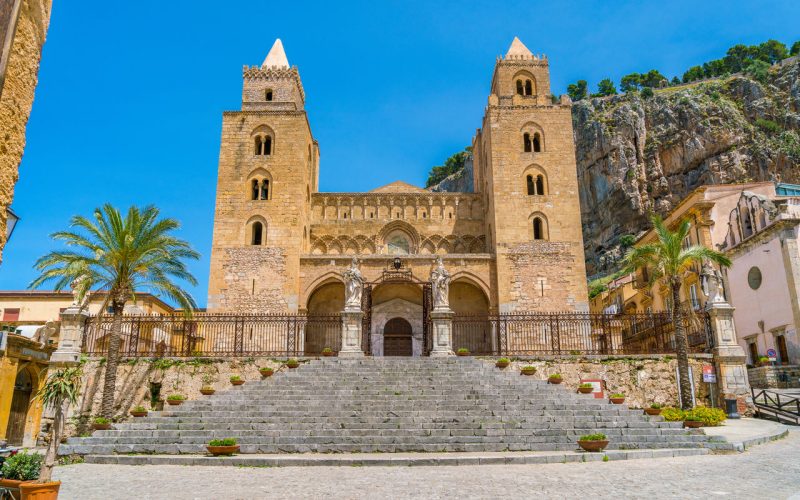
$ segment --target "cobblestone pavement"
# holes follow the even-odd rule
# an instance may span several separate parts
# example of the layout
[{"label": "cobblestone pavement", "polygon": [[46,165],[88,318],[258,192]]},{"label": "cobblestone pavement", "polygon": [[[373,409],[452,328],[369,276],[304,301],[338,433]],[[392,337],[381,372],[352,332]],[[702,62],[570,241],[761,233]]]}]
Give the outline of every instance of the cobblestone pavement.
[{"label": "cobblestone pavement", "polygon": [[171,499],[237,499],[274,497],[295,498],[485,498],[532,496],[543,498],[605,497],[628,498],[682,498],[716,496],[735,498],[800,498],[800,430],[793,430],[787,438],[751,449],[745,453],[628,461],[539,465],[508,465],[417,467],[302,467],[268,468],[94,465],[84,464],[59,467],[55,474],[62,482],[60,499],[110,499],[114,498]]}]

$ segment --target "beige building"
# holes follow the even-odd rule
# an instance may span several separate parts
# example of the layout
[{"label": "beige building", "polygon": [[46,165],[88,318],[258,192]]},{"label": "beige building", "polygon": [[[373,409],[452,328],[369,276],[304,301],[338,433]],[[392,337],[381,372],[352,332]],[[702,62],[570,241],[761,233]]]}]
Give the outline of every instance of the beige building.
[{"label": "beige building", "polygon": [[278,39],[261,66],[245,67],[241,110],[224,112],[220,153],[208,303],[209,312],[285,313],[297,312],[315,315],[341,312],[345,303],[342,273],[357,254],[368,285],[364,294],[365,326],[372,336],[373,354],[383,354],[384,333],[406,353],[419,353],[427,301],[426,285],[435,256],[440,255],[452,277],[450,305],[457,314],[484,314],[502,312],[588,310],[588,304],[569,98],[551,97],[548,59],[534,55],[516,38],[504,57],[497,59],[483,121],[473,140],[474,192],[432,192],[398,181],[365,193],[321,193],[318,189],[320,150],[304,108],[306,96],[297,67],[291,67]]}]

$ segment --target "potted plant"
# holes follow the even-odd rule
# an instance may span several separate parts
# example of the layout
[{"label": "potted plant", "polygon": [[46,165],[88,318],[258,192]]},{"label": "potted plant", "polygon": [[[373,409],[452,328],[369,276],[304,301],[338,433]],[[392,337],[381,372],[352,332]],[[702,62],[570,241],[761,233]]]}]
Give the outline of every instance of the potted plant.
[{"label": "potted plant", "polygon": [[271,367],[260,367],[259,372],[263,378],[269,377],[273,375],[274,371]]},{"label": "potted plant", "polygon": [[698,417],[693,415],[689,412],[683,416],[683,423],[685,428],[698,428],[703,425],[703,421]]},{"label": "potted plant", "polygon": [[620,404],[624,403],[625,399],[625,394],[623,393],[613,393],[609,398],[612,404]]},{"label": "potted plant", "polygon": [[201,394],[206,395],[211,395],[215,393],[215,389],[210,385],[203,385],[200,390]]},{"label": "potted plant", "polygon": [[181,394],[170,394],[166,399],[166,400],[168,404],[176,406],[181,404],[186,400],[186,396],[185,396]]},{"label": "potted plant", "polygon": [[535,366],[530,365],[526,365],[521,368],[521,374],[528,376],[532,376],[536,373],[537,369]]},{"label": "potted plant", "polygon": [[26,449],[5,460],[2,467],[2,474],[0,474],[0,488],[4,488],[8,489],[13,499],[18,500],[21,498],[21,494],[20,487],[23,482],[30,482],[39,479],[41,470],[44,460],[44,456],[37,453],[29,453]]},{"label": "potted plant", "polygon": [[764,355],[758,357],[758,365],[761,366],[769,366],[770,364],[769,358],[766,356],[762,356]]},{"label": "potted plant", "polygon": [[334,353],[332,349],[328,347],[326,347],[321,351],[323,356],[328,357],[330,357],[334,355]]},{"label": "potted plant", "polygon": [[664,406],[658,403],[652,403],[649,408],[645,408],[644,411],[647,415],[655,416],[661,414],[663,407]]},{"label": "potted plant", "polygon": [[471,354],[470,353],[469,349],[462,347],[457,350],[456,353],[459,356],[468,356]]},{"label": "potted plant", "polygon": [[147,409],[143,406],[139,405],[130,410],[130,414],[134,417],[145,417],[148,413]]},{"label": "potted plant", "polygon": [[245,381],[238,375],[234,375],[229,378],[231,384],[235,386],[239,386],[245,383]]},{"label": "potted plant", "polygon": [[286,366],[291,369],[298,368],[300,364],[298,360],[293,358],[286,360]]},{"label": "potted plant", "polygon": [[583,394],[589,394],[593,392],[594,388],[594,386],[590,383],[580,383],[578,387],[578,392],[582,393]]},{"label": "potted plant", "polygon": [[231,438],[226,438],[224,439],[217,439],[211,440],[207,446],[206,446],[209,453],[214,456],[227,455],[231,455],[238,452],[240,448],[235,439]]},{"label": "potted plant", "polygon": [[110,429],[111,425],[111,421],[107,418],[98,416],[92,420],[92,428],[95,430],[106,430]]},{"label": "potted plant", "polygon": [[609,442],[606,435],[602,433],[598,433],[581,436],[577,442],[582,449],[588,452],[598,452],[607,447]]},{"label": "potted plant", "polygon": [[556,373],[555,374],[551,374],[548,378],[548,383],[553,384],[561,384],[563,380],[562,374]]},{"label": "potted plant", "polygon": [[496,367],[501,368],[505,368],[509,366],[510,362],[509,358],[504,357],[499,359],[496,362]]}]

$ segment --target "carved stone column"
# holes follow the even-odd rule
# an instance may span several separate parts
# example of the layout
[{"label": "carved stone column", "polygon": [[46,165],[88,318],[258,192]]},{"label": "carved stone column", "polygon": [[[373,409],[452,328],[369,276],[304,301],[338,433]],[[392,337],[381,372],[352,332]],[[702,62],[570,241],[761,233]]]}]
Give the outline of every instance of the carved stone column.
[{"label": "carved stone column", "polygon": [[363,357],[364,353],[361,347],[363,313],[360,308],[346,308],[342,313],[342,333],[341,348],[338,354],[339,357]]},{"label": "carved stone column", "polygon": [[69,365],[78,363],[81,355],[81,347],[86,323],[89,317],[88,311],[79,307],[74,305],[64,310],[60,315],[61,324],[60,328],[59,341],[57,349],[52,355],[50,359],[51,365]]},{"label": "carved stone column", "polygon": [[725,408],[722,399],[736,399],[739,413],[750,413],[746,400],[750,392],[746,363],[746,356],[742,347],[738,344],[733,317],[734,307],[726,302],[718,301],[711,301],[706,304],[706,309],[709,314],[712,332],[714,340],[713,358],[716,369],[719,389],[719,406]]},{"label": "carved stone column", "polygon": [[448,308],[435,308],[430,314],[432,330],[433,339],[430,357],[452,356],[454,355],[452,343],[452,325],[453,311]]}]

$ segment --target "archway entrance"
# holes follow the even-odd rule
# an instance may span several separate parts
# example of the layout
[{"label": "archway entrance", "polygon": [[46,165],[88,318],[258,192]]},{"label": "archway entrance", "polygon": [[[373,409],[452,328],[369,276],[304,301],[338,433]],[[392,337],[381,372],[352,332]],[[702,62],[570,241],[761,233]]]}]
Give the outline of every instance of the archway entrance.
[{"label": "archway entrance", "polygon": [[309,320],[306,326],[305,334],[304,353],[309,356],[319,355],[327,347],[337,352],[341,341],[341,324],[333,319],[343,310],[345,297],[344,286],[340,281],[334,280],[321,285],[313,291],[307,302],[307,312]]},{"label": "archway entrance", "polygon": [[13,394],[8,423],[6,431],[6,438],[11,445],[22,446],[25,432],[25,427],[33,389],[33,378],[28,367],[18,373],[15,381]]},{"label": "archway entrance", "polygon": [[389,320],[384,327],[383,336],[383,344],[384,356],[412,356],[412,326],[407,320],[397,317]]}]

